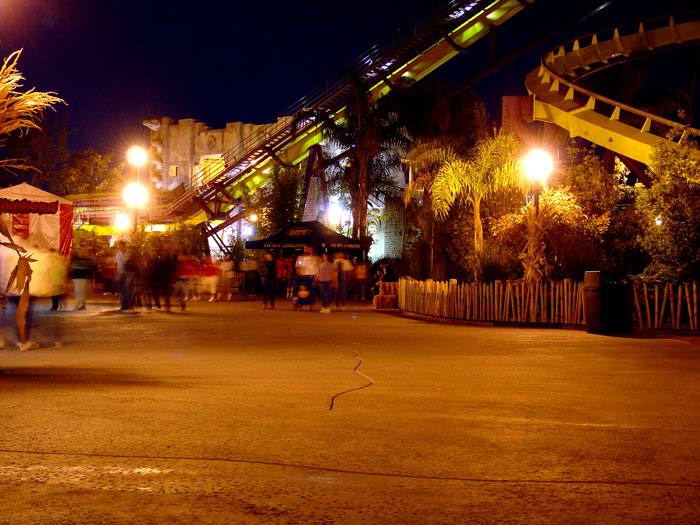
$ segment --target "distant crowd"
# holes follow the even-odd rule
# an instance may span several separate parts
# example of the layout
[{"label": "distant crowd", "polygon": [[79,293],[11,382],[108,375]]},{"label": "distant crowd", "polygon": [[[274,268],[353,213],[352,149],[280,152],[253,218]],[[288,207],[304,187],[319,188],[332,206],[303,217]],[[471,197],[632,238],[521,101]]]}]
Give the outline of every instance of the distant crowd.
[{"label": "distant crowd", "polygon": [[[108,295],[119,295],[121,312],[134,312],[136,307],[152,310],[170,311],[173,303],[184,311],[188,302],[203,301],[232,301],[234,290],[239,289],[248,294],[262,292],[264,309],[275,309],[275,298],[289,298],[297,309],[311,309],[316,301],[320,301],[320,313],[331,313],[331,307],[344,310],[349,297],[361,302],[379,293],[379,284],[398,280],[390,264],[382,262],[372,266],[342,252],[318,254],[313,247],[305,247],[303,254],[265,252],[262,265],[253,260],[241,261],[237,267],[231,255],[215,261],[210,255],[199,259],[185,253],[183,245],[169,249],[151,250],[145,253],[121,239],[108,252],[100,256],[78,247],[69,260],[55,251],[32,250],[31,304],[38,297],[51,297],[50,310],[86,310],[89,290]],[[17,260],[10,250],[0,250],[0,282],[6,283]],[[69,306],[66,301],[68,281],[72,284],[74,302]],[[9,290],[10,300],[17,304],[18,290]],[[27,326],[31,328],[32,308],[30,304]]]}]

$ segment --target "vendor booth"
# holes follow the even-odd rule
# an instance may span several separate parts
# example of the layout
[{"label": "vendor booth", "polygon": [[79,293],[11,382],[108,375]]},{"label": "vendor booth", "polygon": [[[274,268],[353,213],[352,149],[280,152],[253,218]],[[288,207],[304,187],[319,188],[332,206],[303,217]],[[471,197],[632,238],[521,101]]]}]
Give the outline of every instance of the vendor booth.
[{"label": "vendor booth", "polygon": [[306,246],[313,246],[319,253],[326,252],[332,253],[342,251],[348,253],[361,252],[361,245],[359,241],[348,238],[330,229],[318,221],[308,221],[295,223],[268,238],[246,242],[245,247],[249,249],[253,249],[301,251]]},{"label": "vendor booth", "polygon": [[15,243],[29,250],[36,248],[47,251],[54,250],[67,256],[72,251],[73,234],[72,228],[73,218],[73,202],[57,196],[25,183],[10,187],[0,190],[0,219],[11,234]]}]

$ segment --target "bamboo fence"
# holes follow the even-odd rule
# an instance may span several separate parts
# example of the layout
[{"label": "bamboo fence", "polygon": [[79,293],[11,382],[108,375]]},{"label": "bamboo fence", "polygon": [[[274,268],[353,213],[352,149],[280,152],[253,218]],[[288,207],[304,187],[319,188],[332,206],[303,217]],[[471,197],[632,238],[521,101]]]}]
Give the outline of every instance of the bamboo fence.
[{"label": "bamboo fence", "polygon": [[[460,320],[495,322],[585,325],[585,317],[583,284],[569,279],[529,284],[524,281],[506,281],[462,283],[452,280],[448,282],[420,281],[401,279],[398,285],[398,303],[401,310],[428,316]],[[657,284],[633,283],[633,314],[635,325],[642,329],[698,330],[698,285],[694,282]]]},{"label": "bamboo fence", "polygon": [[692,283],[659,283],[651,285],[644,283],[634,285],[634,298],[635,324],[641,329],[698,330],[698,285],[696,281]]},{"label": "bamboo fence", "polygon": [[583,284],[568,279],[558,282],[546,282],[529,284],[524,281],[505,281],[463,283],[459,284],[453,280],[448,282],[418,281],[403,279],[399,283],[399,308],[406,311],[430,316],[462,320],[501,322],[584,325],[585,321],[583,302]]}]

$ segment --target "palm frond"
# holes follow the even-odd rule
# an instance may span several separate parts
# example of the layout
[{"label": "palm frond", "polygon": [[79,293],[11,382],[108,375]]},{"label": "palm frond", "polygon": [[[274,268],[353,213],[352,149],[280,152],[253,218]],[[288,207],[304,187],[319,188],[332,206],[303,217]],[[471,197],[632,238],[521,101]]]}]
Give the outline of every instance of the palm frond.
[{"label": "palm frond", "polygon": [[21,51],[14,52],[4,60],[3,64],[0,68],[0,136],[17,130],[24,131],[28,129],[39,129],[39,122],[44,110],[64,101],[51,92],[37,92],[33,88],[25,92],[18,91],[22,86],[21,82],[24,78],[16,67]]}]

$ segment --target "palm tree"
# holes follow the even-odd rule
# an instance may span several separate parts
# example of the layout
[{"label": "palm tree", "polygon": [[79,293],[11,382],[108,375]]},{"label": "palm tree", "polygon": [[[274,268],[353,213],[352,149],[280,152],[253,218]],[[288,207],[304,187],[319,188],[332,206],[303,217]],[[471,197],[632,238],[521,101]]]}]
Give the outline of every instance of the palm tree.
[{"label": "palm tree", "polygon": [[[39,129],[38,123],[42,115],[43,110],[63,101],[51,93],[36,92],[33,88],[24,93],[19,91],[23,78],[16,67],[21,51],[17,51],[5,59],[0,71],[0,146],[4,136],[15,131],[23,132],[31,128]],[[0,287],[0,307],[4,308],[7,301],[5,294],[14,286],[21,294],[17,309],[16,317],[22,345],[26,343],[26,312],[28,308],[29,296],[29,283],[32,271],[29,264],[35,261],[28,255],[23,255],[27,250],[15,244],[7,227],[0,223],[0,238],[5,237],[9,242],[3,242],[2,246],[16,251],[18,258],[17,265],[11,274],[7,287]],[[26,165],[20,161],[9,159],[0,159],[0,166],[18,169],[27,169]]]},{"label": "palm tree", "polygon": [[[473,212],[474,230],[474,248],[477,261],[481,261],[483,252],[483,227],[481,217],[481,205],[484,200],[497,191],[522,183],[522,172],[517,157],[519,145],[515,136],[509,133],[499,132],[495,136],[483,138],[477,142],[473,148],[467,149],[455,142],[437,139],[418,146],[412,154],[409,162],[417,173],[417,177],[406,188],[405,198],[409,199],[411,194],[422,193],[425,197],[429,196],[432,209],[438,220],[444,220],[455,202],[462,200],[470,204]],[[480,265],[476,265],[475,278],[480,278]]]},{"label": "palm tree", "polygon": [[399,164],[396,150],[407,149],[411,142],[402,134],[402,125],[390,102],[391,93],[377,100],[373,99],[367,87],[356,74],[350,72],[349,77],[351,88],[347,97],[344,117],[340,122],[329,118],[325,119],[323,132],[326,139],[345,153],[336,157],[336,174],[339,184],[349,193],[353,220],[352,237],[360,240],[364,248],[368,248],[370,240],[367,234],[367,208],[370,195],[385,189],[388,169]]},{"label": "palm tree", "polygon": [[[39,123],[44,110],[64,101],[51,93],[37,92],[33,88],[25,92],[19,90],[22,86],[21,82],[25,79],[16,67],[21,51],[16,51],[6,58],[0,68],[0,137],[4,136],[16,131],[25,132],[30,129],[40,129]],[[31,169],[22,162],[14,159],[0,159],[0,166],[17,169]],[[3,140],[0,138],[0,146]]]}]

